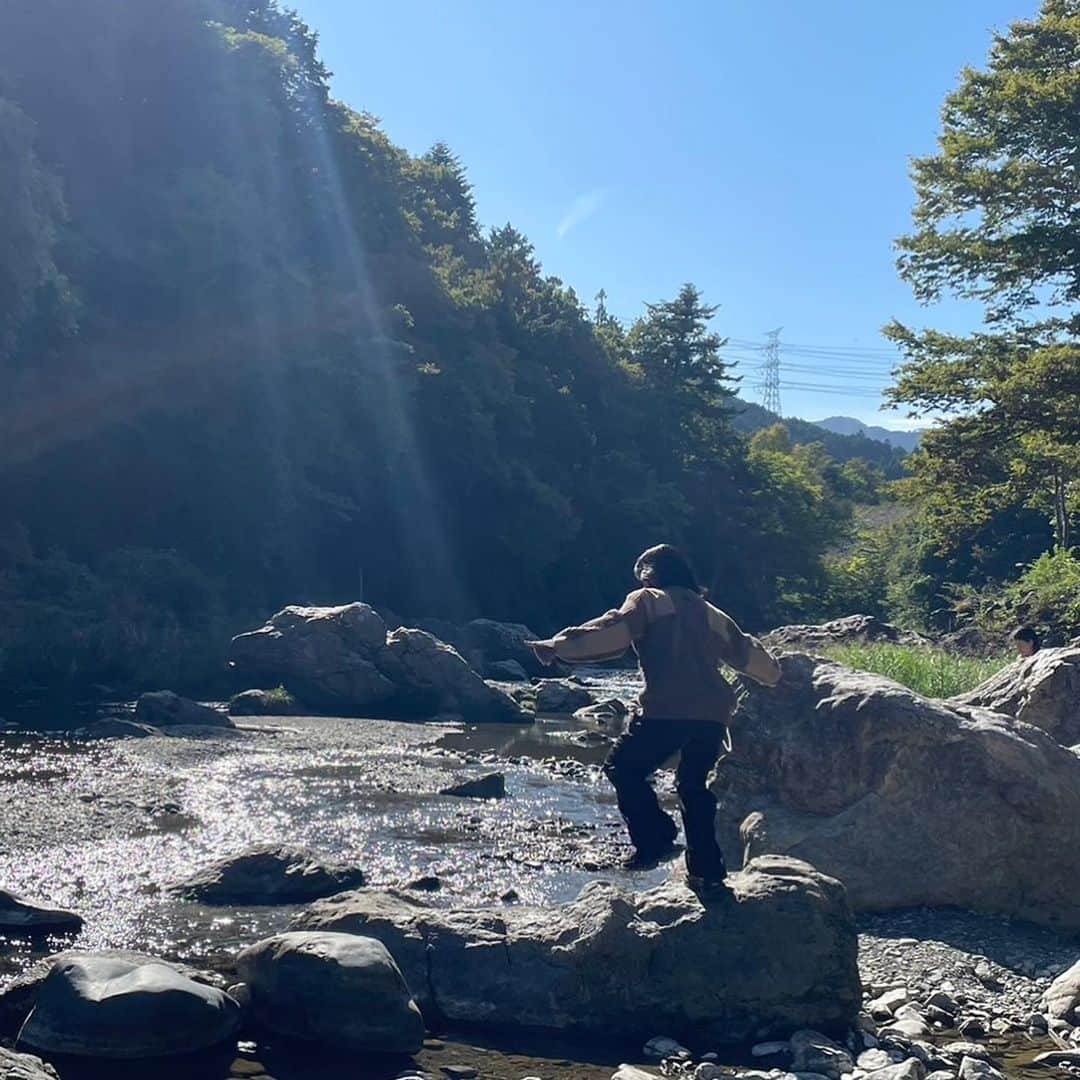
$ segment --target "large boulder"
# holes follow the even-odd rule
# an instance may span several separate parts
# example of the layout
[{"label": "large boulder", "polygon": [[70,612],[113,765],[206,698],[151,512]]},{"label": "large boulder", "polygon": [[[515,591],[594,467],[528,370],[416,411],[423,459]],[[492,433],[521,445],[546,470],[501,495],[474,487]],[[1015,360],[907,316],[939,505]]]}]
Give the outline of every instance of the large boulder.
[{"label": "large boulder", "polygon": [[259,1024],[278,1035],[358,1051],[411,1055],[420,1049],[424,1036],[424,1021],[400,969],[382,942],[369,937],[333,932],[294,932],[280,934],[245,949],[237,959],[239,975],[249,989],[252,1012]]},{"label": "large boulder", "polygon": [[360,868],[324,862],[306,849],[294,846],[269,844],[253,846],[235,855],[217,860],[174,887],[172,891],[187,898],[210,904],[254,904],[305,903],[362,885],[364,877]]},{"label": "large boulder", "polygon": [[1080,894],[1074,885],[1080,864],[1080,758],[1035,727],[971,706],[961,712],[946,703],[926,699],[886,679],[799,654],[782,657],[782,681],[773,689],[750,686],[732,722],[734,750],[716,773],[722,843],[736,853],[743,842],[747,858],[772,852],[805,859],[844,882],[856,910],[880,910],[922,905],[948,905],[1009,914],[1053,927],[1080,930]]},{"label": "large boulder", "polygon": [[[464,625],[457,632],[457,643],[465,656],[480,670],[486,672],[489,665],[504,661],[515,661],[530,676],[550,676],[554,669],[540,663],[526,641],[539,639],[543,635],[538,635],[525,625],[486,619],[476,619]],[[557,670],[566,671],[566,666],[560,664]]]},{"label": "large boulder", "polygon": [[606,882],[591,882],[574,902],[558,907],[442,910],[420,902],[414,895],[362,890],[318,902],[295,920],[298,927],[369,935],[385,942],[432,1017],[504,1029],[549,1029],[592,1035],[637,1037],[659,1029],[675,1037],[734,1043],[809,1027],[839,1030],[855,1018],[861,1001],[855,927],[842,885],[801,862],[768,857],[727,878],[732,895],[704,905],[684,884],[673,882],[643,893],[628,892]]},{"label": "large boulder", "polygon": [[573,681],[564,679],[544,679],[535,684],[535,709],[538,714],[555,715],[570,715],[583,708],[593,705],[596,700],[594,695],[585,687]]},{"label": "large boulder", "polygon": [[57,1074],[53,1068],[35,1056],[12,1052],[0,1046],[0,1080],[57,1080]]},{"label": "large boulder", "polygon": [[230,665],[239,673],[265,685],[284,685],[300,702],[313,709],[341,714],[383,717],[428,717],[452,712],[472,721],[522,721],[523,713],[507,694],[488,684],[473,671],[458,652],[424,631],[400,628],[388,634],[383,620],[369,605],[355,603],[339,607],[323,608],[288,607],[274,616],[263,628],[232,639]]},{"label": "large boulder", "polygon": [[232,723],[226,715],[213,708],[189,700],[169,691],[165,690],[141,694],[136,704],[135,719],[137,723],[157,728],[176,727],[233,727]]},{"label": "large boulder", "polygon": [[77,933],[82,929],[83,919],[77,913],[43,904],[0,888],[0,931],[7,934],[26,935],[58,933]]},{"label": "large boulder", "polygon": [[840,645],[885,643],[919,647],[928,647],[931,643],[917,633],[899,628],[874,616],[858,614],[818,624],[799,624],[780,627],[763,636],[763,640],[768,646],[789,648],[813,652]]},{"label": "large boulder", "polygon": [[1080,743],[1080,647],[1068,646],[1061,648],[1047,648],[1009,665],[970,692],[950,699],[951,703],[958,706],[990,709],[1043,729],[1064,745],[1071,746]]},{"label": "large boulder", "polygon": [[[54,954],[43,959],[8,981],[0,992],[0,1037],[12,1039],[17,1035],[33,1008],[39,993],[54,966],[84,955],[81,951],[73,950]],[[172,963],[171,967],[184,976],[196,982],[223,990],[226,981],[216,974],[195,969],[182,964]],[[157,958],[133,951],[115,950],[93,954],[98,957],[117,959],[134,966],[161,963]]]},{"label": "large boulder", "polygon": [[17,1046],[46,1054],[111,1059],[164,1058],[218,1046],[236,1037],[241,1013],[238,1004],[223,991],[193,982],[170,965],[154,961],[127,960],[114,955],[72,954],[54,964],[39,990],[34,1007],[19,1033]]}]

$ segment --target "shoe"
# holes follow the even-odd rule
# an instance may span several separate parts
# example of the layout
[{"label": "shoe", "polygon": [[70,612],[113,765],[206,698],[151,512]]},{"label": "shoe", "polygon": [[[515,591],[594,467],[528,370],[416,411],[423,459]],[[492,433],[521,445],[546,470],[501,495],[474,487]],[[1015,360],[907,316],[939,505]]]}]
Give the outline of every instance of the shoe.
[{"label": "shoe", "polygon": [[734,895],[727,885],[723,876],[717,878],[711,877],[707,878],[690,874],[687,878],[687,886],[703,901],[726,899],[734,899]]},{"label": "shoe", "polygon": [[622,869],[629,872],[650,870],[654,869],[662,863],[670,861],[680,855],[684,846],[673,843],[663,848],[645,852],[637,850],[625,858],[621,864]]}]

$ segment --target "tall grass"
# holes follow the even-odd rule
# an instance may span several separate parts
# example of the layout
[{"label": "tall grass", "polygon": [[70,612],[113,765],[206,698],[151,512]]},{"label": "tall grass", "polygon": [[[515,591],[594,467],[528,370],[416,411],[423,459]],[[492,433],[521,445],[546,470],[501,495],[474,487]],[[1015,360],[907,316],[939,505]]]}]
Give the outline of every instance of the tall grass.
[{"label": "tall grass", "polygon": [[824,651],[828,658],[855,669],[882,675],[927,697],[943,698],[967,692],[997,672],[1009,662],[1009,657],[975,658],[956,655],[939,649],[883,644],[837,646]]}]

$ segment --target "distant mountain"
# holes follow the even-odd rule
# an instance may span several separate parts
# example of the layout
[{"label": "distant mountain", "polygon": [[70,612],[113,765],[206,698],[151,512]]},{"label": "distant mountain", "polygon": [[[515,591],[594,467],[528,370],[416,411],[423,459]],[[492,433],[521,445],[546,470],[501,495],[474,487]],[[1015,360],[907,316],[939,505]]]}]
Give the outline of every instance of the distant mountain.
[{"label": "distant mountain", "polygon": [[833,433],[843,435],[861,435],[873,440],[884,442],[902,449],[907,452],[911,452],[918,448],[923,434],[921,430],[908,431],[888,429],[880,426],[868,425],[855,418],[843,416],[834,416],[812,423]]},{"label": "distant mountain", "polygon": [[894,479],[904,475],[903,462],[906,452],[902,447],[868,437],[860,432],[853,434],[836,433],[815,423],[795,418],[783,418],[755,403],[737,399],[734,404],[736,414],[734,423],[736,428],[748,435],[783,422],[795,444],[821,443],[832,458],[841,462],[859,458],[880,468],[888,478]]}]

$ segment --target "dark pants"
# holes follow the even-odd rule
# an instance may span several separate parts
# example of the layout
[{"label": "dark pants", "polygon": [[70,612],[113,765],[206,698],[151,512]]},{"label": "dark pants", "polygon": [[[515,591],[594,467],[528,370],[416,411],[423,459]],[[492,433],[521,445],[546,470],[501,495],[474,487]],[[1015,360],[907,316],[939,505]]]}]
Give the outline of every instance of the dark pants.
[{"label": "dark pants", "polygon": [[662,810],[648,779],[674,752],[680,752],[676,783],[686,838],[686,861],[688,874],[718,881],[725,873],[724,858],[715,837],[716,801],[708,787],[708,778],[720,754],[726,730],[723,725],[698,721],[656,719],[635,717],[616,744],[604,765],[604,772],[615,787],[619,808],[626,822],[631,840],[640,855],[646,858],[664,853],[675,839],[677,828],[672,818]]}]

